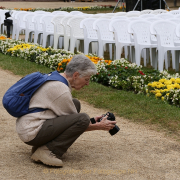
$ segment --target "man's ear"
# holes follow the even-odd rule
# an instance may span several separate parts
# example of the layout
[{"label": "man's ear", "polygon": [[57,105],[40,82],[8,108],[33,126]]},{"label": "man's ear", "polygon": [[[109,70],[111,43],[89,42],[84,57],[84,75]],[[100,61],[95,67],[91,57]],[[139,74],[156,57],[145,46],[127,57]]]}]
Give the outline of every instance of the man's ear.
[{"label": "man's ear", "polygon": [[79,72],[76,71],[73,75],[74,80],[75,79],[79,77]]}]

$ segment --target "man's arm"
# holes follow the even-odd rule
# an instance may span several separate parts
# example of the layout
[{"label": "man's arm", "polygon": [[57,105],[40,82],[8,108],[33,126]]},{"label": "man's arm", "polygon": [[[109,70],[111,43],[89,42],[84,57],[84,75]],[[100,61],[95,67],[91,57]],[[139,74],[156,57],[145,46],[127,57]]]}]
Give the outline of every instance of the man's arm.
[{"label": "man's arm", "polygon": [[107,116],[103,117],[103,119],[99,122],[94,123],[96,124],[92,124],[91,121],[87,129],[85,130],[87,131],[100,130],[104,130],[108,131],[114,128],[114,127],[116,123],[116,121],[111,121],[107,120]]}]

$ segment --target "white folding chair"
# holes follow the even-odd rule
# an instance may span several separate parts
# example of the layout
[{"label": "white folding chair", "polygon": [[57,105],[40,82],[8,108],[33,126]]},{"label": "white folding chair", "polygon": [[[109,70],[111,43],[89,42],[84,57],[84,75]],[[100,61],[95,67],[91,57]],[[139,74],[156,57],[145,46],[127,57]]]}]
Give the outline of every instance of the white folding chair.
[{"label": "white folding chair", "polygon": [[51,21],[52,20],[54,16],[52,15],[43,15],[40,19],[40,23],[42,24],[43,32],[42,31],[43,35],[43,47],[47,47],[46,46],[47,42],[48,44],[47,46],[52,46],[53,38],[52,36],[54,36],[54,26]]},{"label": "white folding chair", "polygon": [[166,10],[162,9],[158,9],[154,10],[150,13],[157,15],[157,14],[168,13]]},{"label": "white folding chair", "polygon": [[34,22],[33,24],[32,19],[35,15],[35,13],[29,13],[31,14],[26,14],[23,19],[25,22],[26,29],[25,32],[25,42],[28,42],[28,38],[30,43],[31,41],[32,43],[32,35],[33,35],[35,31]]},{"label": "white folding chair", "polygon": [[[84,40],[84,36],[83,29],[80,28],[80,22],[84,19],[86,18],[83,16],[75,16],[77,17],[70,18],[67,23],[67,26],[71,27],[70,28],[70,51],[73,52],[74,52],[74,49],[76,46],[78,51],[79,49],[79,44],[81,44],[76,41],[79,41]],[[82,49],[81,50],[82,52]]]},{"label": "white folding chair", "polygon": [[153,10],[149,9],[144,9],[146,10],[142,10],[140,13],[140,15],[142,15],[149,14],[153,12]]},{"label": "white folding chair", "polygon": [[111,21],[110,19],[106,19],[100,18],[101,19],[97,19],[93,24],[93,30],[94,28],[97,32],[98,36],[98,56],[103,56],[104,52],[105,45],[108,44],[109,44],[110,59],[112,59],[112,44],[115,44],[114,34],[109,29],[109,24]]},{"label": "white folding chair", "polygon": [[174,15],[169,13],[164,13],[156,15],[158,17],[163,19],[167,19],[174,18]]},{"label": "white folding chair", "polygon": [[[126,47],[130,47],[129,50],[130,50],[129,55],[129,60],[133,61],[132,58],[132,52],[131,48],[133,45],[134,47],[134,43],[131,39],[131,37],[129,33],[128,32],[128,24],[130,23],[130,19],[129,21],[127,17],[127,19],[114,19],[110,22],[109,27],[110,31],[112,31],[114,33],[115,37],[116,51],[116,55],[115,59],[120,59],[121,57],[122,51],[124,47]],[[127,59],[127,55],[126,48],[125,49],[125,56]]]},{"label": "white folding chair", "polygon": [[157,17],[155,16],[157,15],[152,14],[142,14],[138,17],[143,18]]},{"label": "white folding chair", "polygon": [[60,23],[62,24],[64,31],[64,48],[65,50],[69,50],[69,46],[70,34],[70,27],[68,26],[67,25],[68,20],[74,17],[73,15],[68,15],[63,18],[62,19]]},{"label": "white folding chair", "polygon": [[[163,70],[165,55],[169,50],[174,50],[175,52],[175,59],[173,60],[175,64],[175,70],[178,71],[179,69],[179,63],[178,54],[180,50],[180,46],[175,46],[174,43],[174,33],[176,29],[176,23],[166,20],[160,20],[152,23],[150,28],[151,34],[153,34],[157,36],[158,48],[157,46],[158,52],[158,69],[159,71],[163,71]],[[168,62],[165,62],[166,68],[167,70],[168,68]]]},{"label": "white folding chair", "polygon": [[64,29],[61,23],[61,20],[67,15],[63,14],[65,15],[61,14],[63,15],[58,15],[53,17],[51,21],[54,26],[54,49],[57,49],[58,47],[58,41],[59,43],[59,47],[62,48],[64,35]]},{"label": "white folding chair", "polygon": [[24,19],[23,19],[25,15],[32,13],[33,12],[21,12],[15,15],[15,19],[17,20],[16,29],[16,40],[20,39],[19,38],[19,35],[22,30],[26,31],[26,25]]},{"label": "white folding chair", "polygon": [[[135,50],[135,61],[138,66],[140,65],[141,60],[141,56],[142,52],[143,52],[144,62],[144,66],[146,66],[146,56],[146,51],[142,51],[144,49],[148,50],[153,48],[154,50],[157,46],[156,44],[151,44],[150,27],[151,23],[147,21],[140,19],[142,20],[138,20],[130,22],[128,26],[128,32],[134,36]],[[153,53],[152,55],[153,57],[151,58],[155,60],[155,53]],[[152,62],[153,66],[155,66],[155,63],[157,62]],[[148,57],[147,60],[149,60],[149,56],[147,56]],[[152,51],[150,52],[154,52],[156,51]]]},{"label": "white folding chair", "polygon": [[89,52],[90,43],[92,48],[92,53],[95,54],[97,54],[98,47],[97,46],[98,38],[97,31],[93,29],[93,24],[96,19],[97,18],[87,18],[83,19],[80,23],[80,28],[82,28],[84,33],[84,54],[88,54],[90,51]]},{"label": "white folding chair", "polygon": [[180,14],[180,10],[172,10],[168,13],[175,15],[179,15]]}]

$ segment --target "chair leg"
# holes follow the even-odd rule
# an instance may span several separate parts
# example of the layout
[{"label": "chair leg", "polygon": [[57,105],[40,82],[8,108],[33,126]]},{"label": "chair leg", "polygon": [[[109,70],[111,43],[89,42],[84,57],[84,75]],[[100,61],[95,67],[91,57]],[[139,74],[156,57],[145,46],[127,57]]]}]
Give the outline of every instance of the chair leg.
[{"label": "chair leg", "polygon": [[144,55],[143,57],[144,59],[144,66],[146,67],[147,66],[146,55],[146,49],[142,49],[144,50],[142,51]]},{"label": "chair leg", "polygon": [[47,39],[47,35],[43,34],[43,47],[45,48],[46,47]]},{"label": "chair leg", "polygon": [[139,47],[137,46],[136,45],[135,52],[135,61],[138,66],[140,66],[141,60],[141,52]]},{"label": "chair leg", "polygon": [[54,46],[53,44],[54,49],[57,49],[58,45],[58,37],[56,36],[54,36]]},{"label": "chair leg", "polygon": [[25,37],[25,42],[28,42],[29,35],[29,31],[26,30]]},{"label": "chair leg", "polygon": [[151,66],[155,69],[157,70],[157,65],[156,52],[156,48],[151,48],[150,50],[150,54]]},{"label": "chair leg", "polygon": [[103,52],[104,48],[103,43],[99,42],[98,43],[98,55],[99,57],[103,56],[104,53]]},{"label": "chair leg", "polygon": [[112,44],[109,44],[109,54],[111,61],[112,59]]},{"label": "chair leg", "polygon": [[69,47],[69,37],[68,36],[64,36],[64,49],[68,51]]},{"label": "chair leg", "polygon": [[158,54],[158,69],[159,71],[163,71],[164,61],[164,51],[159,51]]},{"label": "chair leg", "polygon": [[89,50],[89,45],[91,45],[87,42],[89,41],[84,40],[84,53],[85,55],[88,54]]},{"label": "chair leg", "polygon": [[59,48],[62,49],[63,41],[63,37],[59,37],[59,41],[58,45],[59,43]]},{"label": "chair leg", "polygon": [[125,58],[126,59],[127,59],[128,53],[128,51],[127,46],[124,46]]},{"label": "chair leg", "polygon": [[92,54],[96,54],[97,56],[98,52],[98,43],[96,42],[91,42],[92,50]]},{"label": "chair leg", "polygon": [[179,57],[180,51],[176,50],[175,53],[175,71],[178,72],[179,70]]},{"label": "chair leg", "polygon": [[70,51],[74,53],[75,43],[76,43],[74,38],[71,38],[70,43]]}]

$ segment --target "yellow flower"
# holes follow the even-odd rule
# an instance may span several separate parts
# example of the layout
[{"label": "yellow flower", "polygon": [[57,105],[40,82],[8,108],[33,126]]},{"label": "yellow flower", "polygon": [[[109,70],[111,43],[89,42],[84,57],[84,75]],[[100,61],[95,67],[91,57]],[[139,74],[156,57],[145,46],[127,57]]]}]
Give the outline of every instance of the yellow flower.
[{"label": "yellow flower", "polygon": [[176,78],[175,81],[176,83],[180,84],[180,78]]},{"label": "yellow flower", "polygon": [[160,93],[156,93],[155,96],[157,97],[161,97],[163,95]]},{"label": "yellow flower", "polygon": [[175,78],[171,78],[170,80],[174,83],[175,82]]},{"label": "yellow flower", "polygon": [[161,97],[161,100],[164,101],[164,97]]},{"label": "yellow flower", "polygon": [[160,79],[159,82],[164,83],[166,80],[167,79]]}]

